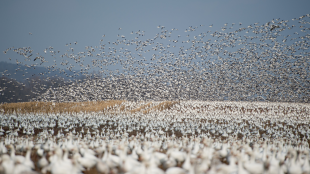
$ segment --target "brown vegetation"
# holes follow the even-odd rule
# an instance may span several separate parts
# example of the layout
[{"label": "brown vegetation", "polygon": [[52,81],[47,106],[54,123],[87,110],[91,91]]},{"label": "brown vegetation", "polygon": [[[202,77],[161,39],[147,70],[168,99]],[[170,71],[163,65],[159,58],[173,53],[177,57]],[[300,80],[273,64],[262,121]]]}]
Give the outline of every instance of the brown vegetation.
[{"label": "brown vegetation", "polygon": [[119,100],[111,100],[107,101],[100,101],[78,102],[67,102],[63,103],[45,102],[31,102],[13,103],[9,103],[1,104],[0,107],[0,113],[7,114],[15,114],[38,113],[43,113],[47,114],[52,113],[69,113],[90,112],[97,112],[101,111],[104,112],[110,110],[112,106],[113,107],[119,105],[121,105],[123,101]]},{"label": "brown vegetation", "polygon": [[151,106],[152,102],[150,102],[146,104],[141,106],[138,108],[134,109],[129,112],[133,113],[138,112],[142,110]]},{"label": "brown vegetation", "polygon": [[161,111],[169,109],[171,109],[173,105],[177,104],[179,102],[173,101],[164,101],[157,105],[142,112],[145,114],[148,113],[153,110]]},{"label": "brown vegetation", "polygon": [[[83,112],[111,112],[109,113],[118,112],[126,112],[126,106],[121,104],[125,101],[117,100],[111,100],[107,101],[100,101],[78,102],[65,102],[61,103],[55,102],[30,102],[10,103],[0,104],[0,113],[5,114],[17,114],[15,115],[32,113],[34,114],[39,113],[49,114],[54,113],[54,114],[59,113],[70,113],[68,114]],[[179,103],[175,101],[164,101],[152,107],[154,104],[152,101],[139,107],[128,111],[131,113],[141,112],[144,114],[148,113],[152,111],[162,111],[167,109],[171,109],[174,104]]]}]

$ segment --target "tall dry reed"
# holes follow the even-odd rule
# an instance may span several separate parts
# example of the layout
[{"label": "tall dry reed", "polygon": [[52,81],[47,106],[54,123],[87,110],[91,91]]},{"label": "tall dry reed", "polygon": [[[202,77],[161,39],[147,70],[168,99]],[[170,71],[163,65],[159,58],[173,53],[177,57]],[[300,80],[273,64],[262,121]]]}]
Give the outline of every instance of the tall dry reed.
[{"label": "tall dry reed", "polygon": [[150,112],[151,111],[161,111],[169,109],[171,109],[173,105],[177,104],[179,102],[173,101],[166,101],[159,103],[159,104],[148,109],[144,111],[143,110],[143,114],[146,114]]},{"label": "tall dry reed", "polygon": [[18,115],[20,114],[35,113],[33,114],[40,113],[48,114],[53,113],[69,113],[90,112],[105,112],[113,110],[113,107],[121,105],[123,101],[119,100],[110,100],[108,101],[100,101],[78,102],[66,102],[62,103],[46,102],[29,102],[15,103],[11,103],[1,104],[0,107],[0,113],[5,114],[14,114]]}]

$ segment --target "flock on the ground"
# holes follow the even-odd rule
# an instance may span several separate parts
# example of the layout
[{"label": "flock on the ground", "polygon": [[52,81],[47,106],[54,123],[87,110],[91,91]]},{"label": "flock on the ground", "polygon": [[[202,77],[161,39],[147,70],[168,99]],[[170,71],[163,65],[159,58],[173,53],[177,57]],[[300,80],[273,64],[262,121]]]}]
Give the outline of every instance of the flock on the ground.
[{"label": "flock on the ground", "polygon": [[[6,114],[0,116],[0,155],[0,173],[9,174],[35,173],[68,174],[83,173],[88,174],[101,173],[158,174],[162,173],[171,174],[236,173],[310,173],[309,153],[310,133],[310,106],[306,104],[247,102],[218,102],[184,101],[176,104],[168,109],[149,110],[161,102],[155,102],[150,105],[143,102],[127,102],[107,108],[104,112],[83,113],[41,114],[40,113],[19,115]],[[137,108],[144,108],[133,113],[129,112]],[[149,113],[142,113],[147,109]]]}]

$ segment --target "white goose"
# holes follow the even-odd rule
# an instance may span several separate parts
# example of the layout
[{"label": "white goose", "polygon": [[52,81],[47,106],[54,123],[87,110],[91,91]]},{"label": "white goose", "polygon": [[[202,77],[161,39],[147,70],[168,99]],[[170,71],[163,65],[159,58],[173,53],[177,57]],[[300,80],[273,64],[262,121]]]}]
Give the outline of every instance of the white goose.
[{"label": "white goose", "polygon": [[187,151],[186,158],[182,166],[182,168],[186,170],[186,171],[190,171],[192,167],[191,164],[191,163],[190,159],[191,161],[190,156],[190,150],[188,149]]},{"label": "white goose", "polygon": [[73,169],[73,167],[72,163],[65,162],[62,157],[63,153],[61,148],[57,148],[55,151],[56,158],[53,158],[53,162],[52,160],[48,168],[52,174],[65,174],[72,173]]},{"label": "white goose", "polygon": [[253,152],[249,152],[250,156],[250,161],[245,162],[244,164],[244,168],[249,172],[253,174],[260,174],[264,173],[264,167],[262,163],[259,163],[255,162],[255,156]]},{"label": "white goose", "polygon": [[302,167],[303,174],[304,173],[310,174],[310,170],[309,157],[309,150],[306,150],[305,153],[305,160],[303,161],[305,161]]},{"label": "white goose", "polygon": [[166,172],[166,174],[187,174],[186,170],[183,169],[179,167],[170,167],[172,168],[168,168]]},{"label": "white goose", "polygon": [[186,153],[179,151],[179,150],[176,145],[174,148],[169,148],[167,152],[167,155],[169,155],[177,161],[178,164],[179,162],[179,164],[183,162],[184,160],[185,162],[186,157]]},{"label": "white goose", "polygon": [[33,162],[30,158],[31,151],[31,147],[27,147],[26,149],[27,149],[25,160],[24,159],[23,165],[25,165],[31,168],[32,169],[36,168],[35,167]]},{"label": "white goose", "polygon": [[38,173],[32,170],[29,166],[22,164],[17,163],[14,167],[14,170],[12,174],[38,174]]},{"label": "white goose", "polygon": [[10,155],[11,159],[15,162],[23,163],[25,161],[25,157],[20,155],[15,155],[15,149],[13,145],[10,145],[7,147],[11,149],[11,154]]},{"label": "white goose", "polygon": [[49,162],[47,161],[46,156],[44,153],[43,156],[39,159],[38,163],[38,167],[41,169],[47,166],[48,166]]},{"label": "white goose", "polygon": [[153,164],[151,163],[153,162],[149,161],[149,159],[144,157],[144,155],[142,155],[141,158],[142,161],[142,165],[138,167],[132,169],[131,171],[127,172],[127,174],[165,174],[165,172]]},{"label": "white goose", "polygon": [[237,159],[238,157],[238,174],[248,174],[250,173],[246,170],[245,170],[243,166],[244,166],[245,158],[244,160],[243,156],[240,155],[242,154],[238,154]]},{"label": "white goose", "polygon": [[223,164],[218,166],[218,168],[217,172],[225,174],[236,173],[238,172],[238,166],[236,164],[236,160],[234,156],[232,156],[234,155],[230,156],[230,160],[229,165]]},{"label": "white goose", "polygon": [[287,172],[290,174],[302,174],[302,167],[300,163],[300,162],[297,157],[297,153],[296,150],[292,149],[288,150],[291,152],[291,155],[288,166],[287,167]]},{"label": "white goose", "polygon": [[267,160],[268,169],[267,173],[271,174],[284,173],[280,167],[279,163],[280,165],[280,163],[278,159],[276,157],[276,153],[275,151],[273,152],[272,153],[270,160]]},{"label": "white goose", "polygon": [[102,174],[106,174],[110,173],[110,169],[108,165],[104,162],[102,160],[98,160],[96,166],[97,171]]},{"label": "white goose", "polygon": [[83,156],[83,157],[78,158],[77,161],[84,167],[88,170],[96,165],[98,160],[97,157],[94,156],[93,153],[89,152],[89,149],[85,150],[84,148],[81,148],[80,151]]},{"label": "white goose", "polygon": [[[125,147],[123,151],[123,152],[120,157],[121,157],[122,163],[122,169],[124,172],[128,172],[132,171],[134,168],[138,168],[141,167],[142,164],[135,159],[134,156],[130,155],[127,155],[127,147]],[[133,154],[135,151],[136,150],[133,150]]]},{"label": "white goose", "polygon": [[8,174],[13,173],[14,169],[14,160],[12,158],[11,159],[9,155],[5,154],[1,156],[2,160],[2,165],[1,165],[3,168],[4,174]]},{"label": "white goose", "polygon": [[73,174],[79,174],[83,171],[86,169],[78,162],[79,157],[80,159],[81,157],[82,156],[78,153],[75,153],[78,151],[73,151],[75,152],[72,158],[72,162],[73,166],[72,171]]},{"label": "white goose", "polygon": [[107,164],[110,168],[111,169],[115,168],[119,166],[120,166],[121,162],[121,161],[120,157],[116,156],[111,154],[112,148],[112,146],[109,146],[106,150],[104,156],[103,155],[102,161],[106,162]]},{"label": "white goose", "polygon": [[152,164],[148,161],[143,161],[144,166],[145,164],[146,169],[146,173],[149,174],[165,174],[165,173],[164,171],[153,164]]},{"label": "white goose", "polygon": [[172,157],[170,156],[172,155],[168,154],[168,158],[167,161],[165,161],[163,165],[165,167],[163,168],[169,169],[174,167],[178,165],[177,164],[176,160]]}]

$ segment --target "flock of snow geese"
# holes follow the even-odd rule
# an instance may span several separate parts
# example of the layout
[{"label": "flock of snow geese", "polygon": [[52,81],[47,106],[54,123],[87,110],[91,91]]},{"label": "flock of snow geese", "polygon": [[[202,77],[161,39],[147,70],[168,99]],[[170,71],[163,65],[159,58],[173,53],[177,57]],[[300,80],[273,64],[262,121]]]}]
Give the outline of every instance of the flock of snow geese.
[{"label": "flock of snow geese", "polygon": [[[240,173],[310,173],[309,153],[310,133],[310,105],[297,103],[231,102],[183,101],[174,105],[169,109],[144,113],[140,111],[135,113],[127,112],[147,104],[143,102],[127,102],[108,108],[106,112],[66,114],[28,114],[16,116],[9,114],[0,116],[0,155],[0,172],[7,174],[43,173],[60,174],[93,173],[164,174]],[[155,102],[147,107],[160,104]],[[120,111],[121,107],[126,109]]]},{"label": "flock of snow geese", "polygon": [[[86,46],[84,50],[77,52],[78,42],[66,43],[66,51],[61,51],[51,46],[47,47],[42,53],[35,53],[31,47],[9,48],[4,51],[12,62],[16,56],[22,57],[15,60],[17,64],[27,66],[28,68],[19,68],[15,71],[27,74],[28,70],[41,66],[46,66],[46,71],[35,75],[42,77],[41,83],[34,78],[25,78],[25,85],[34,80],[37,84],[32,85],[35,96],[29,95],[29,99],[36,101],[48,101],[65,102],[70,101],[123,100],[133,101],[150,100],[184,100],[221,101],[225,100],[234,101],[303,102],[309,102],[310,91],[309,34],[310,15],[308,14],[290,20],[274,19],[265,23],[256,23],[245,26],[241,23],[237,24],[226,24],[215,32],[216,26],[212,25],[208,26],[203,25],[193,26],[181,31],[175,28],[169,30],[164,26],[157,26],[159,31],[153,38],[148,38],[147,32],[141,30],[122,35],[120,32],[115,42],[106,41],[107,35],[103,35],[98,46]],[[60,84],[58,78],[47,76],[56,72],[67,75],[70,80],[64,85]],[[2,91],[7,94],[11,90],[4,87]],[[3,75],[9,75],[4,70]],[[118,32],[125,31],[120,28]]]},{"label": "flock of snow geese", "polygon": [[[55,114],[31,113],[21,115],[0,113],[0,173],[9,174],[33,174],[37,173],[50,174],[91,174],[95,173],[158,174],[248,173],[282,173],[297,174],[310,173],[309,155],[310,131],[310,89],[309,24],[310,14],[290,20],[274,19],[262,25],[255,23],[245,27],[240,24],[225,24],[220,31],[206,31],[203,25],[196,27],[191,26],[185,30],[186,36],[173,36],[180,31],[174,28],[170,32],[163,26],[158,26],[160,32],[154,38],[144,39],[145,31],[132,32],[134,39],[119,34],[116,42],[105,41],[103,36],[98,47],[86,46],[86,51],[74,53],[76,42],[67,44],[68,50],[63,53],[51,47],[45,49],[43,55],[33,52],[32,47],[16,48],[8,48],[4,53],[12,51],[22,56],[24,60],[15,59],[17,64],[22,64],[31,68],[47,64],[48,72],[41,72],[42,77],[54,71],[66,72],[61,68],[65,67],[75,75],[66,74],[74,79],[57,87],[51,87],[39,84],[33,89],[33,93],[38,94],[32,101],[68,102],[95,101],[116,99],[127,101],[109,108],[104,112],[88,113],[84,112]],[[146,109],[168,100],[178,101],[170,109],[152,110],[146,113],[139,111],[129,112],[152,101],[153,105],[144,108]],[[94,69],[100,72],[96,75],[88,73]],[[56,83],[50,76],[45,81]],[[86,64],[87,60],[91,60],[92,64]],[[49,61],[56,64],[49,65]],[[211,25],[206,28],[216,27]]]}]

